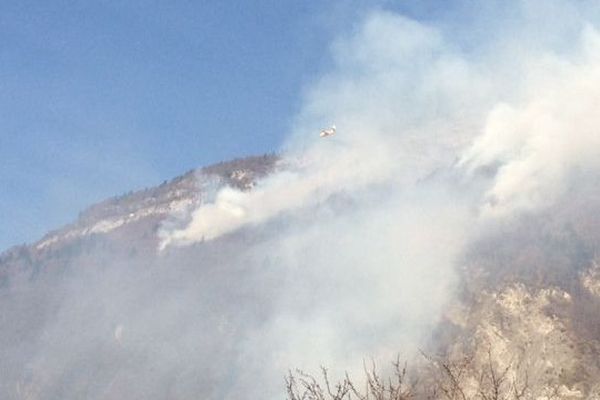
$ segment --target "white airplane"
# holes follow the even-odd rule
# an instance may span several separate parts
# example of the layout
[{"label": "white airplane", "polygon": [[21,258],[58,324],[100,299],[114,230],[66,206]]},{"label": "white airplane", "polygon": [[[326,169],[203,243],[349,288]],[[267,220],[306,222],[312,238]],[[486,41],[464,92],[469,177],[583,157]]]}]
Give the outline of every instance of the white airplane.
[{"label": "white airplane", "polygon": [[336,131],[336,127],[333,124],[331,128],[324,129],[320,131],[320,137],[322,138],[331,136],[335,135]]}]

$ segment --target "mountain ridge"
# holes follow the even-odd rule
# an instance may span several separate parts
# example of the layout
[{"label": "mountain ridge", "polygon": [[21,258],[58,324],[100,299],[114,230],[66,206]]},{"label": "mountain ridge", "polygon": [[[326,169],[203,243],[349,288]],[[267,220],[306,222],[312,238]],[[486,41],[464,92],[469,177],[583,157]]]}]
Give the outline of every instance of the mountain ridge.
[{"label": "mountain ridge", "polygon": [[201,194],[198,180],[215,180],[215,186],[229,186],[241,190],[248,190],[255,184],[256,180],[271,172],[280,158],[274,153],[257,156],[251,156],[234,159],[190,170],[168,181],[164,181],[159,185],[110,197],[97,203],[93,204],[82,210],[74,221],[60,227],[51,230],[36,241],[12,246],[0,252],[0,261],[29,248],[41,250],[60,240],[64,240],[70,237],[107,232],[126,224],[145,218],[151,218],[155,217],[161,220],[183,208],[188,208],[198,204]]}]

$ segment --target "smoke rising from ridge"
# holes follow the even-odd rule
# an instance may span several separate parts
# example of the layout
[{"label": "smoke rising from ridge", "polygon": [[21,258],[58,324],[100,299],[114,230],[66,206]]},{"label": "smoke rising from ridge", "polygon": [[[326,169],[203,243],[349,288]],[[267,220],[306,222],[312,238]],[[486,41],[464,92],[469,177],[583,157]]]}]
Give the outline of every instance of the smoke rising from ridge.
[{"label": "smoke rising from ridge", "polygon": [[[598,124],[593,110],[597,104],[600,36],[590,24],[579,20],[580,31],[575,44],[568,54],[536,50],[530,59],[521,49],[510,50],[509,43],[498,43],[504,56],[503,63],[461,54],[436,29],[391,13],[376,12],[369,15],[359,30],[351,38],[337,40],[332,50],[336,64],[334,71],[321,79],[309,93],[304,110],[283,156],[291,164],[301,158],[302,169],[293,173],[286,171],[259,183],[258,189],[248,194],[224,188],[214,203],[198,208],[186,229],[163,233],[163,245],[192,242],[200,238],[211,239],[233,231],[247,224],[259,224],[285,211],[320,202],[338,191],[361,190],[370,184],[389,182],[399,185],[415,182],[438,168],[454,169],[448,164],[454,159],[460,160],[455,171],[468,179],[479,168],[491,166],[499,168],[478,204],[486,214],[502,214],[538,208],[549,204],[559,196],[571,169],[597,169],[600,136],[595,129]],[[338,122],[340,134],[327,142],[313,134],[331,121]],[[529,4],[527,9],[531,13],[537,8]],[[550,7],[560,9],[560,1]],[[515,74],[521,78],[511,82]]]},{"label": "smoke rising from ridge", "polygon": [[[44,390],[36,398],[76,398],[74,387],[92,398],[109,398],[125,394],[140,398],[282,398],[284,372],[296,367],[312,370],[322,364],[361,372],[363,359],[389,360],[400,350],[406,358],[427,341],[457,285],[456,267],[466,248],[486,229],[526,214],[535,214],[576,191],[571,174],[598,175],[599,169],[600,37],[596,29],[567,4],[555,3],[515,2],[524,8],[522,20],[504,22],[511,30],[519,21],[518,38],[495,35],[467,51],[444,29],[385,11],[370,12],[351,34],[332,43],[333,68],[308,90],[276,172],[258,182],[251,191],[223,188],[176,224],[164,223],[158,233],[161,241],[158,254],[132,256],[134,261],[110,254],[69,267],[75,271],[49,297],[60,306],[39,337],[33,337],[22,367],[35,378],[20,379]],[[568,52],[551,44],[531,50],[521,44],[538,43],[536,16],[547,8],[569,10],[563,26],[555,29],[577,32]],[[337,135],[321,140],[318,130],[335,122]],[[82,388],[76,383],[88,378],[95,383]]]},{"label": "smoke rising from ridge", "polygon": [[[341,38],[331,47],[336,67],[308,92],[306,102],[283,156],[289,168],[260,182],[255,190],[247,193],[224,188],[213,203],[198,207],[186,228],[164,233],[163,245],[185,245],[201,239],[214,239],[247,226],[260,226],[284,215],[291,226],[268,241],[262,251],[285,256],[281,268],[304,268],[296,279],[307,280],[306,293],[295,291],[291,303],[251,340],[252,360],[267,358],[269,366],[315,366],[315,361],[357,369],[363,356],[388,357],[401,346],[409,353],[436,321],[452,292],[455,262],[472,236],[490,219],[502,219],[545,209],[565,193],[572,171],[598,172],[600,153],[598,114],[600,43],[597,31],[582,20],[575,46],[564,54],[549,48],[532,52],[531,57],[509,41],[497,43],[503,58],[461,53],[439,30],[392,13],[373,12],[350,38]],[[338,286],[331,310],[324,300],[309,302],[317,315],[293,319],[295,303],[305,301],[322,275],[341,277]],[[349,198],[351,205],[323,218],[319,213],[331,198],[338,196]],[[338,135],[326,141],[315,134],[333,121],[338,125]],[[310,225],[295,224],[293,215],[314,212]],[[273,338],[277,337],[279,365],[271,357]],[[365,296],[357,295],[351,287],[361,285]],[[361,331],[368,325],[373,330],[370,338]],[[482,168],[493,168],[493,174],[478,174]],[[336,350],[337,341],[344,343],[344,351]],[[526,35],[531,25],[521,31]]]}]

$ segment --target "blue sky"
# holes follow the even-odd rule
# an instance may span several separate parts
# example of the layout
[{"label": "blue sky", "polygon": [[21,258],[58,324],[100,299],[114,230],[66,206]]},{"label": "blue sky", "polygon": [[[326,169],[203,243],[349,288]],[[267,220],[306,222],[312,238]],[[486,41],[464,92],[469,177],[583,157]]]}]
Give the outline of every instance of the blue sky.
[{"label": "blue sky", "polygon": [[[302,101],[302,92],[328,67],[328,44],[344,30],[351,30],[362,12],[375,7],[396,9],[416,19],[436,19],[459,26],[471,15],[484,16],[468,2],[424,1],[291,1],[273,0],[251,1],[0,1],[0,249],[19,243],[35,241],[44,233],[71,221],[87,206],[108,197],[154,185],[194,168],[234,157],[276,151],[281,144]],[[478,27],[487,28],[492,21],[481,18]],[[473,35],[473,23],[467,33],[465,39]],[[493,8],[492,2],[486,2],[486,9]]]},{"label": "blue sky", "polygon": [[153,186],[195,167],[238,156],[269,152],[277,149],[298,106],[302,88],[324,64],[323,51],[332,32],[322,21],[326,9],[318,3],[270,1],[242,2],[115,2],[61,1],[17,2],[1,1],[0,6],[0,197],[0,248],[36,239],[48,230],[69,222],[86,206],[107,197],[147,186]]}]

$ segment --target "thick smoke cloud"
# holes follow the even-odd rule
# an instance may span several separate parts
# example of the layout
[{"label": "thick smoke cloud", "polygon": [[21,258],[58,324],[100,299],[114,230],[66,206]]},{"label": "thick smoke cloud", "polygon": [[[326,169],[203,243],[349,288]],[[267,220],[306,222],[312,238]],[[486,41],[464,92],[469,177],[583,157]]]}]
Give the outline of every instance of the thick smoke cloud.
[{"label": "thick smoke cloud", "polygon": [[539,59],[530,61],[523,73],[530,77],[522,89],[521,97],[512,103],[499,103],[490,110],[483,132],[462,155],[461,163],[471,171],[486,166],[494,165],[498,168],[494,181],[486,193],[482,211],[487,214],[508,214],[518,210],[533,210],[549,206],[565,192],[571,174],[576,170],[586,173],[596,172],[600,164],[600,152],[599,115],[595,112],[600,98],[600,37],[597,31],[588,26],[583,30],[579,44],[581,51],[570,60],[555,54],[548,54]]},{"label": "thick smoke cloud", "polygon": [[[195,211],[188,226],[181,230],[163,231],[163,247],[214,238],[233,231],[247,224],[259,224],[284,212],[319,204],[336,192],[359,193],[369,186],[386,183],[395,186],[414,183],[435,169],[448,164],[471,132],[466,131],[469,123],[476,123],[469,117],[479,108],[485,85],[465,61],[450,52],[437,31],[400,16],[379,11],[370,15],[360,29],[351,38],[337,41],[332,49],[336,62],[335,70],[317,83],[307,96],[306,104],[284,154],[284,162],[288,164],[287,170],[263,180],[252,192],[241,192],[226,188],[217,195],[214,202],[203,205]],[[328,126],[333,121],[338,125],[339,135],[326,141],[318,137],[319,128]]]},{"label": "thick smoke cloud", "polygon": [[[467,140],[487,86],[467,62],[451,52],[438,31],[395,14],[378,12],[369,15],[356,33],[335,43],[332,50],[336,63],[334,70],[319,81],[307,95],[306,103],[283,155],[281,171],[262,181],[249,193],[226,188],[192,213],[189,224],[180,230],[162,230],[162,250],[222,239],[244,229],[259,229],[266,233],[264,241],[254,247],[247,263],[254,264],[267,257],[275,259],[273,274],[285,276],[280,292],[271,299],[278,305],[259,330],[249,332],[239,352],[240,362],[248,367],[238,377],[238,396],[247,395],[254,382],[275,382],[271,390],[261,385],[260,390],[276,396],[281,372],[294,367],[313,369],[322,363],[361,371],[364,358],[389,359],[400,350],[408,357],[426,341],[452,291],[455,276],[453,266],[466,240],[468,228],[475,217],[470,208],[470,187],[457,192],[453,185],[461,185],[451,167],[460,148]],[[326,140],[318,137],[319,128],[335,122],[339,134]]]},{"label": "thick smoke cloud", "polygon": [[[281,304],[261,330],[249,337],[239,356],[252,367],[247,376],[241,375],[243,389],[252,385],[262,364],[279,370],[294,366],[314,368],[317,362],[359,369],[363,357],[388,357],[402,347],[409,355],[426,338],[452,293],[455,263],[472,237],[486,227],[490,218],[501,220],[546,209],[566,193],[572,173],[597,173],[600,161],[600,139],[597,107],[600,96],[600,38],[595,28],[573,14],[572,7],[557,2],[547,6],[523,3],[522,25],[516,31],[527,41],[538,44],[536,16],[549,9],[554,16],[567,9],[570,19],[555,29],[576,32],[571,48],[564,50],[549,43],[528,53],[512,36],[481,44],[480,51],[465,52],[440,30],[389,12],[372,12],[350,37],[341,38],[331,46],[335,67],[309,91],[284,155],[285,171],[264,179],[252,193],[223,188],[214,203],[204,204],[193,213],[189,225],[181,230],[163,231],[163,247],[185,245],[200,240],[211,240],[249,226],[268,225],[279,218],[289,224],[284,231],[274,231],[255,251],[278,256],[280,269],[293,270],[293,279],[285,286],[290,292],[276,298]],[[335,121],[339,135],[323,140],[315,133]],[[349,202],[329,213],[324,211],[340,196]],[[315,213],[309,224],[304,223],[302,213]],[[332,287],[322,288],[322,281],[328,281]]]},{"label": "thick smoke cloud", "polygon": [[[75,271],[48,295],[58,310],[44,325],[42,337],[25,338],[31,345],[23,364],[32,377],[20,380],[19,392],[32,391],[32,398],[76,398],[73,387],[90,398],[282,398],[282,379],[287,369],[298,367],[313,371],[321,364],[361,372],[363,359],[389,360],[399,352],[409,358],[419,346],[424,346],[457,287],[456,265],[476,236],[500,222],[548,208],[573,191],[572,174],[597,175],[599,171],[600,38],[594,26],[570,5],[560,2],[515,2],[511,20],[496,21],[489,39],[467,46],[454,38],[452,27],[417,22],[394,12],[378,11],[367,14],[352,32],[339,38],[330,48],[334,67],[308,89],[276,172],[261,181],[249,192],[225,187],[178,222],[164,223],[159,231],[161,249],[123,260],[119,254],[106,254],[70,267]],[[560,32],[571,32],[569,48],[538,37],[543,15],[565,15],[565,20],[553,27]],[[336,136],[320,139],[317,133],[334,122],[339,130]],[[82,388],[75,382],[95,382]]]}]

